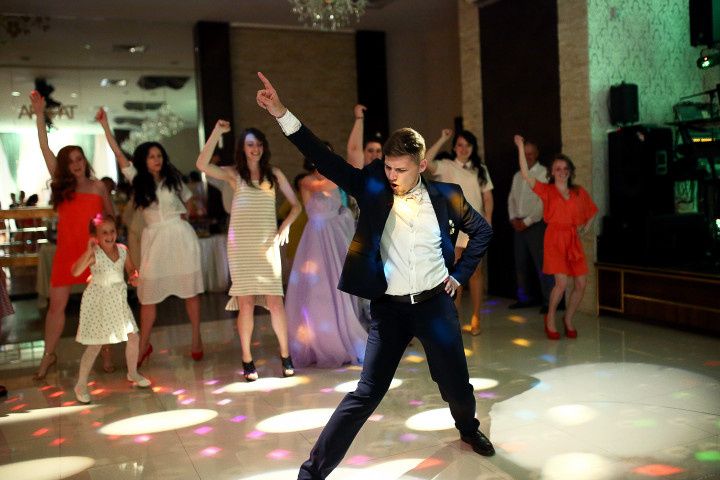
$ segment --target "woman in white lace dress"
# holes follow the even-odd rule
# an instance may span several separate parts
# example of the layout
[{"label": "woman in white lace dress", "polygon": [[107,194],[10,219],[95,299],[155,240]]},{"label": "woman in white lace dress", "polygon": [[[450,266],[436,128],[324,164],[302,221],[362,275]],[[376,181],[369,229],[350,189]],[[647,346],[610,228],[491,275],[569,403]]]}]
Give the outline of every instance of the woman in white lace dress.
[{"label": "woman in white lace dress", "polygon": [[146,226],[141,237],[140,281],[138,287],[138,297],[141,304],[141,336],[139,365],[151,354],[150,333],[156,318],[157,304],[172,295],[185,299],[186,310],[192,326],[191,357],[198,362],[203,358],[203,349],[200,330],[199,294],[204,291],[202,275],[199,243],[196,234],[184,217],[187,213],[186,204],[193,195],[182,181],[180,172],[171,164],[164,148],[158,142],[147,142],[140,145],[135,150],[132,163],[128,161],[112,134],[105,114],[101,111],[97,118],[103,128],[123,174],[133,185],[134,208],[141,209]]}]

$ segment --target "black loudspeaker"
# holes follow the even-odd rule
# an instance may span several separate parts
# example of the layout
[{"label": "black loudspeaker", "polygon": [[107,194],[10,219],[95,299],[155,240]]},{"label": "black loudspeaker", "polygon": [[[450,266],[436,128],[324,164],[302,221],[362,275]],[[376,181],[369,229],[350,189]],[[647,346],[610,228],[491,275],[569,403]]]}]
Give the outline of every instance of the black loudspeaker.
[{"label": "black loudspeaker", "polygon": [[674,213],[674,184],[670,174],[671,165],[673,160],[673,134],[671,128],[638,125],[622,128],[608,134],[609,146],[609,197],[610,215],[619,218],[633,218]]},{"label": "black loudspeaker", "polygon": [[610,87],[609,96],[609,112],[610,120],[612,125],[622,125],[635,123],[639,120],[638,105],[638,87],[634,84],[629,84],[623,83],[616,85]]},{"label": "black loudspeaker", "polygon": [[692,46],[713,46],[720,41],[720,0],[689,0],[690,26],[690,42]]}]

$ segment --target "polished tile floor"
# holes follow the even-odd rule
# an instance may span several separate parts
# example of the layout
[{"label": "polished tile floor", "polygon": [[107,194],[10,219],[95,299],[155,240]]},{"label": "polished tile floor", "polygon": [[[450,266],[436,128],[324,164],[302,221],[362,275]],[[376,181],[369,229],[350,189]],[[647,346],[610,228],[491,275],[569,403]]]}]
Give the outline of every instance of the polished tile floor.
[{"label": "polished tile floor", "polygon": [[[391,390],[360,433],[346,457],[330,479],[414,480],[567,479],[720,479],[720,339],[614,318],[578,317],[579,339],[545,340],[540,316],[535,309],[510,311],[505,300],[490,299],[481,336],[464,336],[468,363],[477,399],[477,416],[498,450],[494,458],[481,458],[460,442],[449,415],[428,373],[424,354],[417,341],[408,348]],[[359,377],[357,367],[332,370],[303,369],[295,378],[281,379],[276,343],[266,314],[256,317],[255,354],[261,379],[249,385],[241,377],[239,344],[232,319],[219,308],[222,298],[203,296],[205,360],[195,363],[189,357],[189,326],[182,321],[182,308],[165,308],[153,336],[155,351],[142,371],[153,380],[153,389],[133,389],[124,379],[123,369],[107,375],[98,365],[91,376],[93,402],[86,406],[75,403],[72,388],[82,348],[69,336],[62,340],[59,363],[40,385],[30,378],[41,352],[41,321],[27,323],[36,326],[8,334],[0,353],[0,382],[8,386],[11,394],[0,403],[0,479],[204,479],[269,480],[292,479],[334,407]],[[115,363],[121,363],[123,347],[114,347]]]}]

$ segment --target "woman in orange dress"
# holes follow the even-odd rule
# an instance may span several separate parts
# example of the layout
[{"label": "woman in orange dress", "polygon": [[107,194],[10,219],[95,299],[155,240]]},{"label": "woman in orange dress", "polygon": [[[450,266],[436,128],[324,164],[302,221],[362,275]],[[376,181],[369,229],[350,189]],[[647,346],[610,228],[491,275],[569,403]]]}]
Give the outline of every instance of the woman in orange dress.
[{"label": "woman in orange dress", "polygon": [[107,190],[102,182],[92,177],[92,171],[81,147],[72,145],[66,146],[59,150],[56,157],[49,147],[45,119],[45,99],[36,91],[32,91],[30,98],[36,118],[39,143],[46,165],[51,176],[51,200],[58,216],[57,248],[53,260],[50,283],[49,304],[45,322],[45,343],[44,354],[37,373],[34,378],[38,380],[45,378],[47,371],[57,360],[55,350],[65,325],[65,311],[72,284],[85,284],[90,273],[87,268],[80,277],[74,277],[71,273],[71,266],[86,250],[89,237],[88,227],[90,220],[100,213],[112,214],[112,206]]},{"label": "woman in orange dress", "polygon": [[524,179],[543,202],[543,216],[547,226],[544,238],[544,250],[543,273],[554,275],[555,285],[550,294],[548,312],[545,318],[545,331],[548,338],[554,340],[560,339],[560,335],[555,326],[556,309],[566,289],[569,277],[573,277],[574,284],[563,320],[566,336],[570,338],[577,338],[577,331],[573,328],[572,319],[586,290],[588,268],[581,242],[579,238],[590,230],[591,223],[598,210],[587,191],[582,187],[573,183],[576,168],[570,158],[562,154],[556,154],[553,159],[547,183],[537,182],[535,178],[530,176],[524,152],[524,139],[517,134],[514,138],[517,147],[521,173]]}]

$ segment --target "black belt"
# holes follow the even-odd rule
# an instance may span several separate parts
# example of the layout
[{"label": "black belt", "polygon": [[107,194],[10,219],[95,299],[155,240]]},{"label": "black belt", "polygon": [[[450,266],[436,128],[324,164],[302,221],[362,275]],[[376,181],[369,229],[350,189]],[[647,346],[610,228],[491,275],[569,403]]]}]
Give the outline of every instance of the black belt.
[{"label": "black belt", "polygon": [[433,297],[442,292],[445,292],[445,284],[444,282],[431,289],[418,293],[406,295],[390,295],[384,294],[381,298],[385,300],[402,303],[417,304],[425,301]]}]

